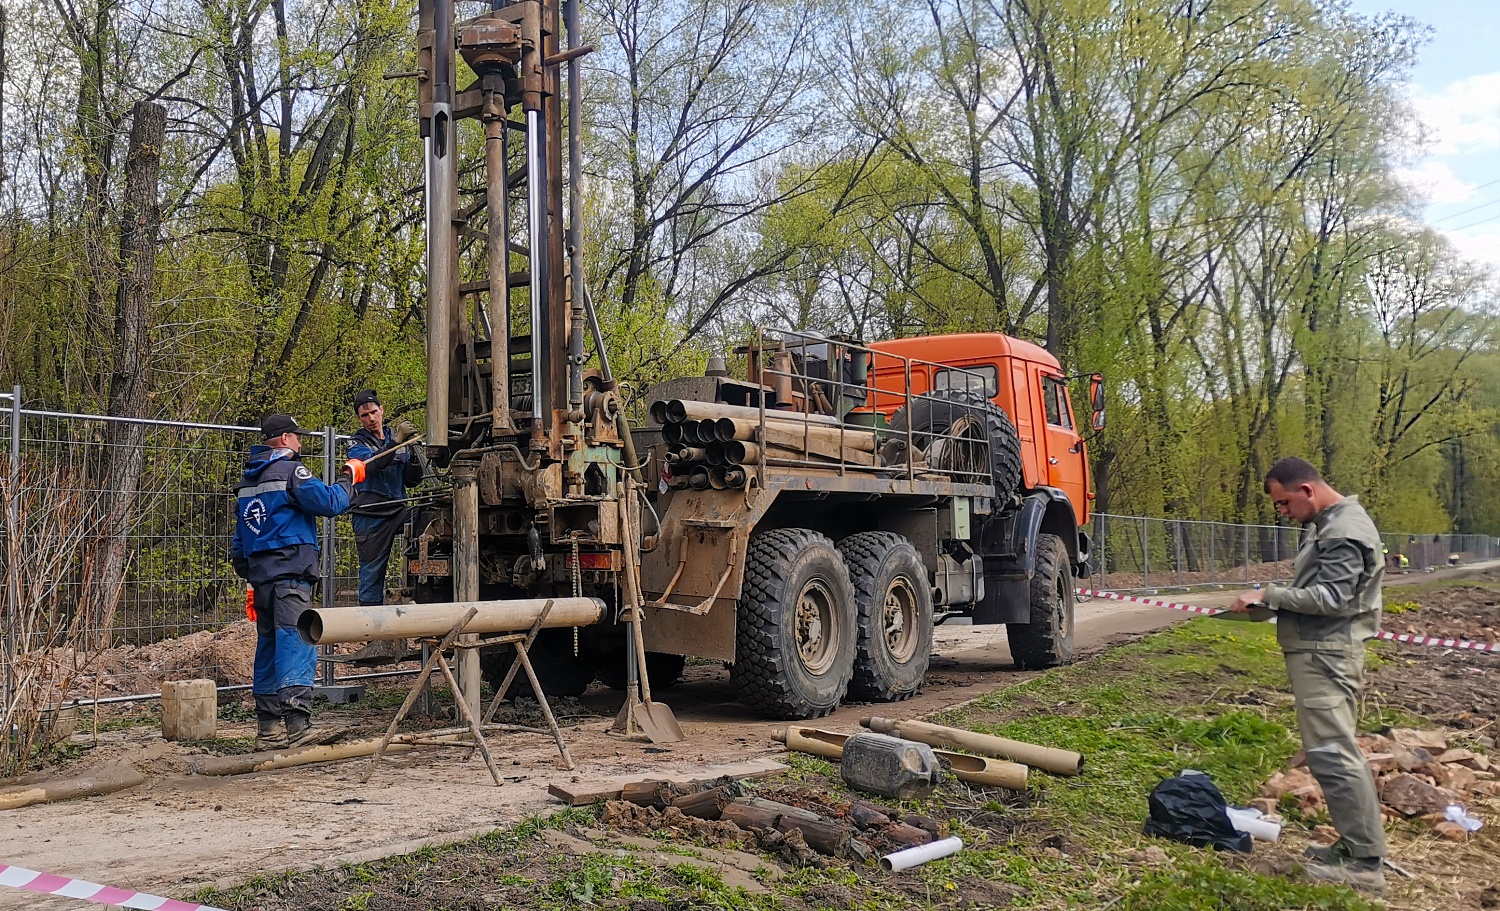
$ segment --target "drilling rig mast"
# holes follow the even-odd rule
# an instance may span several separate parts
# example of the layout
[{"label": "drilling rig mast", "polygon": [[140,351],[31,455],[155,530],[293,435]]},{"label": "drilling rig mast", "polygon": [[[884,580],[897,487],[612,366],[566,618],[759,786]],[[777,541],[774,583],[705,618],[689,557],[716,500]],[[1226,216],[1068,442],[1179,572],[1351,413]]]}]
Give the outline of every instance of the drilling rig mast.
[{"label": "drilling rig mast", "polygon": [[[414,517],[410,575],[419,601],[465,601],[591,595],[614,605],[623,590],[624,619],[631,620],[636,567],[626,551],[639,537],[630,433],[583,279],[579,59],[593,49],[580,43],[578,0],[521,0],[497,3],[475,18],[456,20],[454,0],[420,0],[417,38],[420,118],[426,163],[427,299],[427,437],[432,462],[449,470],[453,499]],[[464,698],[478,710],[479,655],[461,649],[460,676]],[[459,160],[477,144],[459,135],[465,121],[483,128],[483,168]],[[592,333],[600,369],[585,371],[585,331]],[[459,175],[483,175],[483,187],[461,188]],[[478,245],[484,255],[464,255]]]}]

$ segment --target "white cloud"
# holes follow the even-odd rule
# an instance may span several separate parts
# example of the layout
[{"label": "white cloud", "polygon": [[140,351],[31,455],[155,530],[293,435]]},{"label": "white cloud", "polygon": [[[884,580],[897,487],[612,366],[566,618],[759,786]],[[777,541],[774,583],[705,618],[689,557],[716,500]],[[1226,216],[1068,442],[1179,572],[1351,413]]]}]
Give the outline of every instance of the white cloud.
[{"label": "white cloud", "polygon": [[1486,264],[1500,271],[1500,225],[1487,225],[1474,231],[1446,231],[1442,232],[1462,257],[1477,262]]},{"label": "white cloud", "polygon": [[1415,94],[1413,104],[1422,120],[1432,132],[1433,147],[1430,152],[1437,155],[1488,151],[1500,148],[1500,72],[1476,75],[1453,82],[1436,94]]},{"label": "white cloud", "polygon": [[1431,204],[1449,204],[1462,202],[1470,198],[1477,187],[1460,179],[1448,165],[1429,158],[1413,168],[1400,168],[1395,171],[1395,176],[1399,181],[1413,189]]}]

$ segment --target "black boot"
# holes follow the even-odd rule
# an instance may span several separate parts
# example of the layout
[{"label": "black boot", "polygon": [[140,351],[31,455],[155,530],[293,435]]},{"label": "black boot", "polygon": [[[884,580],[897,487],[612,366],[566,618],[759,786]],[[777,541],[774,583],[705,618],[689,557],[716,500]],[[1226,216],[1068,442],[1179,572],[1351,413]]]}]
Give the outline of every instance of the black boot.
[{"label": "black boot", "polygon": [[258,751],[268,751],[284,749],[289,745],[288,729],[283,717],[267,712],[257,710],[257,735],[254,748]]},{"label": "black boot", "polygon": [[313,729],[310,713],[304,710],[292,709],[287,709],[285,713],[287,738],[291,747],[303,746],[317,741],[318,736]]}]

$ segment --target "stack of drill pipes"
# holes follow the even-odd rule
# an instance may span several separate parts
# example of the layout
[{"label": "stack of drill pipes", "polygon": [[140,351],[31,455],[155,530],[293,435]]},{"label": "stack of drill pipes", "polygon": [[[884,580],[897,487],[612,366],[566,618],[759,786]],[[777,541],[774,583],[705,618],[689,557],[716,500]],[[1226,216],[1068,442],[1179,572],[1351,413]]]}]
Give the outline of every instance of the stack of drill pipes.
[{"label": "stack of drill pipes", "polygon": [[862,719],[860,724],[872,730],[939,747],[948,747],[1016,761],[1059,775],[1076,776],[1082,772],[1084,758],[1081,754],[1071,751],[1047,747],[920,721],[899,721],[876,716]]},{"label": "stack of drill pipes", "polygon": [[[1017,790],[1026,790],[1029,769],[1022,764],[942,750],[935,750],[937,757],[952,768],[953,775],[966,783]],[[842,759],[844,743],[849,735],[812,728],[789,725],[776,730],[772,737],[785,745],[789,750],[836,760]]]}]

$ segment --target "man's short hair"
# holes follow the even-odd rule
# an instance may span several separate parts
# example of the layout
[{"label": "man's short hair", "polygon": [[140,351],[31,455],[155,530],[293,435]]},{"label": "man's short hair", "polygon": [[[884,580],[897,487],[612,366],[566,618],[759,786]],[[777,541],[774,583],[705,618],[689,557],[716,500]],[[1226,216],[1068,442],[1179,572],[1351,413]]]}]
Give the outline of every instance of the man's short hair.
[{"label": "man's short hair", "polygon": [[1311,484],[1323,481],[1321,474],[1311,463],[1299,457],[1285,457],[1276,461],[1267,473],[1264,486],[1267,493],[1269,493],[1269,485],[1274,479],[1282,488],[1289,488],[1304,484]]}]

